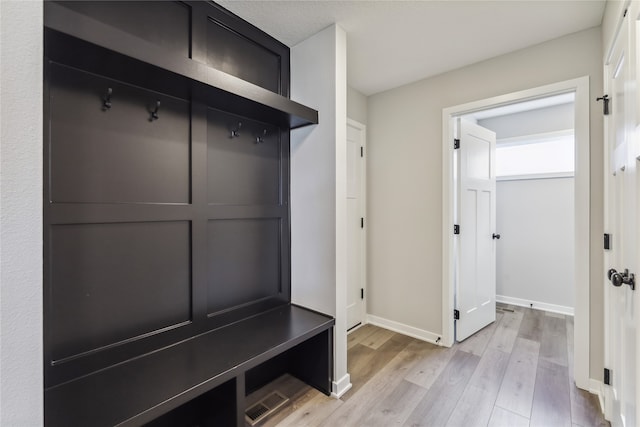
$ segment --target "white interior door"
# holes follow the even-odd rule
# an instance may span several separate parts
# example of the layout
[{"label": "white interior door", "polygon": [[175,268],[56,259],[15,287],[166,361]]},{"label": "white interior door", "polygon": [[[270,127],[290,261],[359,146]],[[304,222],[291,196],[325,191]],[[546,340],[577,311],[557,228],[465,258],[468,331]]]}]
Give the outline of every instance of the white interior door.
[{"label": "white interior door", "polygon": [[638,297],[638,290],[634,291],[628,282],[640,266],[638,258],[638,225],[640,212],[637,205],[639,199],[638,192],[637,155],[632,148],[636,137],[635,94],[632,83],[632,62],[630,54],[629,21],[629,16],[623,20],[621,29],[614,43],[611,55],[606,66],[607,89],[610,96],[610,113],[606,120],[607,128],[605,167],[607,183],[605,202],[605,229],[611,236],[610,250],[605,251],[605,267],[609,270],[605,284],[605,367],[610,370],[610,386],[605,388],[605,414],[614,427],[637,425],[638,363],[637,343],[638,323],[640,319]]},{"label": "white interior door", "polygon": [[459,314],[455,329],[456,341],[462,341],[495,320],[496,258],[495,220],[496,208],[495,150],[496,136],[494,132],[463,119],[459,119],[457,135],[461,145],[457,151],[457,201],[459,233],[457,244],[456,308]]},{"label": "white interior door", "polygon": [[365,193],[364,160],[365,126],[348,119],[347,128],[347,208],[348,214],[347,259],[347,328],[350,329],[362,323],[365,315],[364,302],[365,241],[364,236],[364,197]]}]

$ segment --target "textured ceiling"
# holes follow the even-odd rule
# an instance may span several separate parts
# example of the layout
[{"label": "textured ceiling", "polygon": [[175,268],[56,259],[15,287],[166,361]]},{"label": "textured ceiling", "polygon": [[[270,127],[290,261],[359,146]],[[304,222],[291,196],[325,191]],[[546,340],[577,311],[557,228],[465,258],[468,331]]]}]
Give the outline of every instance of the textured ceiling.
[{"label": "textured ceiling", "polygon": [[215,0],[221,5],[291,47],[332,24],[338,23],[348,33],[348,84],[367,96],[418,80],[585,29],[600,25],[604,10],[604,0],[566,0],[438,1],[379,1],[365,0],[353,1]]}]

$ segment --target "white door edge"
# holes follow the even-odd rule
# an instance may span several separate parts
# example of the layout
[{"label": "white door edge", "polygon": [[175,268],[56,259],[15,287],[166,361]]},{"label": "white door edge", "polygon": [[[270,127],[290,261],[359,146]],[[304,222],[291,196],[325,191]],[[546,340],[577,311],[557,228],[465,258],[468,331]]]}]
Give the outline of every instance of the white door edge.
[{"label": "white door edge", "polygon": [[454,128],[454,117],[491,108],[562,93],[575,92],[575,138],[576,142],[575,203],[575,298],[574,377],[577,386],[585,390],[589,389],[590,344],[589,323],[590,284],[589,263],[590,231],[590,204],[589,183],[590,179],[589,144],[589,76],[578,78],[530,89],[450,107],[443,109],[442,124],[443,133],[442,168],[443,189],[442,194],[442,275],[442,338],[444,346],[452,346],[454,337],[454,247],[453,243],[454,209],[453,148]]},{"label": "white door edge", "polygon": [[351,126],[361,131],[361,145],[364,151],[364,160],[361,165],[360,176],[360,211],[364,220],[364,226],[361,235],[361,240],[360,244],[362,253],[360,267],[361,286],[364,291],[364,296],[362,306],[360,324],[362,325],[366,324],[367,314],[367,241],[367,180],[366,167],[367,163],[366,158],[367,149],[366,144],[367,140],[366,125],[350,118],[347,118],[347,126]]}]

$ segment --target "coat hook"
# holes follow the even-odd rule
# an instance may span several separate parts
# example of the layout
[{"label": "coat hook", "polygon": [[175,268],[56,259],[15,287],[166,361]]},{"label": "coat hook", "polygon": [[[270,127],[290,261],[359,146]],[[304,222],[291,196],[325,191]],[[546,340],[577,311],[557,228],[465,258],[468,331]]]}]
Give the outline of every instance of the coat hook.
[{"label": "coat hook", "polygon": [[262,135],[258,135],[256,138],[256,144],[260,143],[264,143],[265,142],[264,139],[265,138],[267,134],[267,130],[265,128]]},{"label": "coat hook", "polygon": [[111,102],[112,90],[113,89],[109,87],[107,90],[107,92],[103,99],[103,111],[106,111],[110,109],[112,105]]},{"label": "coat hook", "polygon": [[156,103],[155,108],[152,112],[151,110],[151,116],[149,120],[151,122],[158,119],[159,118],[158,113],[158,112],[160,105],[160,100],[157,100]]},{"label": "coat hook", "polygon": [[241,121],[240,123],[239,121],[236,128],[231,130],[230,137],[231,138],[235,138],[240,136],[239,131],[241,129],[242,125]]}]

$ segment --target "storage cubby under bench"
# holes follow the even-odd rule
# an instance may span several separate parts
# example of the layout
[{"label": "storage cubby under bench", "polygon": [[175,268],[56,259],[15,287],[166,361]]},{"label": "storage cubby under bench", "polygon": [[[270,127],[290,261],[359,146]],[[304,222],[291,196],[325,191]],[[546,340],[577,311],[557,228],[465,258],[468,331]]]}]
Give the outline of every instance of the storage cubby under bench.
[{"label": "storage cubby under bench", "polygon": [[46,1],[44,7],[44,245],[44,398],[46,427],[154,426],[245,426],[245,396],[287,372],[328,395],[331,391],[334,318],[291,303],[290,196],[290,129],[318,123],[318,112],[289,99],[289,48],[214,3],[206,1]]},{"label": "storage cubby under bench", "polygon": [[[153,426],[245,426],[245,395],[285,373],[289,373],[329,395],[332,364],[332,318],[292,305],[286,305],[173,345],[169,347],[103,370],[47,390],[47,425],[56,426],[138,426],[154,420]],[[198,407],[179,412],[180,407],[202,394]],[[177,408],[176,415],[168,412]]]}]

